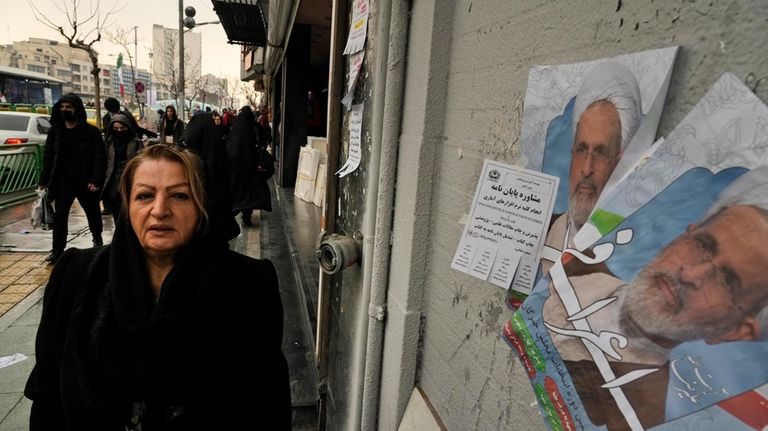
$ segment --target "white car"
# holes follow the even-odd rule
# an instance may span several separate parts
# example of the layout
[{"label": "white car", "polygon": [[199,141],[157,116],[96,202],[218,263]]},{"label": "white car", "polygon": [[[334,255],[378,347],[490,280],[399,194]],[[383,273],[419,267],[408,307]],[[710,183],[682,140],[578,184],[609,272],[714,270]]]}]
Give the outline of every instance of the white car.
[{"label": "white car", "polygon": [[51,126],[49,115],[23,112],[14,112],[0,111],[0,146],[22,144],[44,144],[49,130]]},{"label": "white car", "polygon": [[49,116],[44,114],[0,111],[0,194],[34,187],[37,174],[36,154],[45,143],[48,131],[51,126]]}]

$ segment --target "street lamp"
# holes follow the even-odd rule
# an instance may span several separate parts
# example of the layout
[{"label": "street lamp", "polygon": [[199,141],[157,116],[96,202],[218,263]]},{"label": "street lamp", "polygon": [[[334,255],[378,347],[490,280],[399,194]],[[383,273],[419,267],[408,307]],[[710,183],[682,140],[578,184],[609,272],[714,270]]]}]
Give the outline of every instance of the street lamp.
[{"label": "street lamp", "polygon": [[196,12],[195,8],[191,6],[184,8],[183,4],[183,0],[179,0],[179,82],[178,86],[180,97],[182,118],[185,118],[185,110],[186,106],[185,99],[185,90],[184,53],[184,27],[190,30],[197,26],[221,23],[218,21],[214,21],[204,22],[197,24],[194,19]]}]

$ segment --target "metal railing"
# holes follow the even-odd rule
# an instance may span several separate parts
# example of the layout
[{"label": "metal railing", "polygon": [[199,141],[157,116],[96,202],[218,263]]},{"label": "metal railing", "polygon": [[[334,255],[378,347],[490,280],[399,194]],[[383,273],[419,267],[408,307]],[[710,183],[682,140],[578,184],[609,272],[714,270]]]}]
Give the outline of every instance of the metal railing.
[{"label": "metal railing", "polygon": [[40,173],[42,169],[42,161],[43,145],[35,144],[22,144],[18,145],[0,145],[0,207],[35,195],[35,191],[38,184]]}]

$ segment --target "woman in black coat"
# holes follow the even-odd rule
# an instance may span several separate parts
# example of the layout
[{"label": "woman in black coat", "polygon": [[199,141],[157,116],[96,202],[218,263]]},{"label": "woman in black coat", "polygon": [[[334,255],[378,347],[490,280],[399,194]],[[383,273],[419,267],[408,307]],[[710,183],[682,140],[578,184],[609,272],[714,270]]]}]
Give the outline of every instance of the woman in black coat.
[{"label": "woman in black coat", "polygon": [[192,430],[291,429],[291,407],[287,365],[281,349],[283,317],[275,270],[270,262],[252,259],[228,250],[219,221],[210,217],[215,197],[207,194],[201,161],[194,154],[162,145],[151,146],[126,164],[120,190],[125,210],[110,246],[85,250],[69,249],[56,264],[45,292],[44,307],[36,342],[36,364],[25,388],[25,395],[32,400],[30,430]]},{"label": "woman in black coat", "polygon": [[242,212],[243,223],[247,226],[252,225],[251,216],[254,209],[271,211],[271,194],[267,181],[274,173],[274,160],[260,143],[254,130],[255,126],[255,119],[253,113],[250,109],[243,109],[238,115],[227,141],[227,147],[230,163],[230,188],[232,195],[232,210],[235,214]]}]

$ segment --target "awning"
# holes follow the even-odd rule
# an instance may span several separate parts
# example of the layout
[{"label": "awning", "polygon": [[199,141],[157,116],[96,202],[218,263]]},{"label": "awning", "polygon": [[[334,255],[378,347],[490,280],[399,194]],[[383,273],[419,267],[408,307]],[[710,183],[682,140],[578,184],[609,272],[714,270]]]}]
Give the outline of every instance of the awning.
[{"label": "awning", "polygon": [[258,46],[266,46],[267,42],[267,23],[265,19],[264,11],[269,9],[269,0],[211,0],[213,5],[214,10],[218,16],[227,36],[229,43],[234,44]]}]

